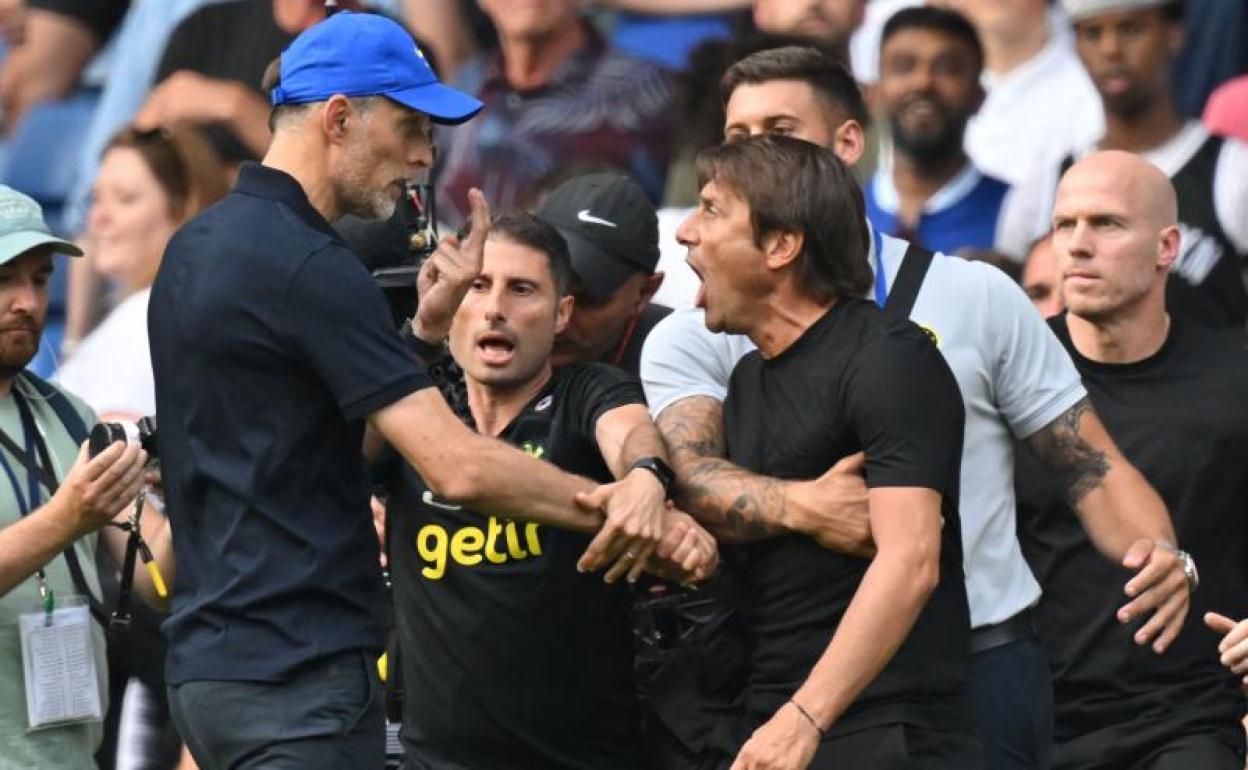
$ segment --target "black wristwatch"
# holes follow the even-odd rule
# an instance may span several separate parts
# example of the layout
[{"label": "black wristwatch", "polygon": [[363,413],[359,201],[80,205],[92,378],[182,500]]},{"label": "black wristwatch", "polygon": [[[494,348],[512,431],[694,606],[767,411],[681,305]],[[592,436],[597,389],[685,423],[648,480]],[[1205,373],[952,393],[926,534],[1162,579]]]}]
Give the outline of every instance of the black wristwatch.
[{"label": "black wristwatch", "polygon": [[654,475],[659,481],[663,488],[666,497],[671,498],[671,489],[675,482],[675,474],[668,464],[660,458],[655,456],[647,456],[639,459],[633,463],[630,469],[645,469]]}]

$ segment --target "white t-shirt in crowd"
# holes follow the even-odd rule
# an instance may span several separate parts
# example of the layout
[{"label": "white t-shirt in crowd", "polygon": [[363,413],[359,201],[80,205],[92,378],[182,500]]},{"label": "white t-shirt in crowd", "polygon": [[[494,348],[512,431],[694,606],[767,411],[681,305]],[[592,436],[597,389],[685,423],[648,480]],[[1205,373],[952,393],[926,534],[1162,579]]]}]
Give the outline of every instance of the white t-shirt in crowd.
[{"label": "white t-shirt in crowd", "polygon": [[[1063,347],[1019,287],[994,266],[938,254],[926,276],[910,319],[933,332],[962,392],[966,413],[959,500],[967,590],[973,628],[1004,621],[1037,601],[1041,591],[1020,551],[1015,528],[1016,509],[1013,482],[1015,440],[1026,438],[1047,425],[1087,395],[1076,368]],[[746,336],[711,333],[705,326],[701,310],[687,309],[674,312],[651,331],[643,350],[640,373],[652,415],[657,416],[675,402],[696,394],[724,400],[732,368],[754,345]],[[878,250],[890,290],[907,247],[905,241],[873,233],[871,255],[873,270]]]},{"label": "white t-shirt in crowd", "polygon": [[[1227,237],[1241,256],[1248,255],[1248,144],[1227,137],[1220,149],[1215,167],[1212,194],[1216,216]],[[1012,240],[1035,239],[1049,230],[1061,171],[1060,159],[1036,174],[1018,189],[1019,209],[1035,213],[1030,218],[1011,220],[1011,226],[1019,225],[1025,228],[1025,232],[1009,234]],[[1189,120],[1179,132],[1162,144],[1139,154],[1171,179],[1198,153],[1210,134],[1201,121]],[[1098,150],[1094,141],[1071,152],[1075,159],[1081,159]],[[1184,243],[1180,262],[1173,268],[1181,274],[1187,267],[1184,258],[1192,244]]]},{"label": "white t-shirt in crowd", "polygon": [[120,303],[96,329],[83,339],[72,356],[55,373],[54,379],[66,389],[83,399],[102,417],[122,414],[135,418],[155,414],[154,384],[147,327],[148,288],[135,293]]},{"label": "white t-shirt in crowd", "polygon": [[1062,17],[1050,14],[1050,40],[1036,56],[998,78],[985,71],[982,80],[986,93],[985,101],[968,124],[964,140],[966,152],[981,171],[1016,186],[1024,182],[1035,171],[1056,163],[1076,148],[1087,144],[1104,133],[1104,118],[1100,97],[1073,48],[1072,38]]}]

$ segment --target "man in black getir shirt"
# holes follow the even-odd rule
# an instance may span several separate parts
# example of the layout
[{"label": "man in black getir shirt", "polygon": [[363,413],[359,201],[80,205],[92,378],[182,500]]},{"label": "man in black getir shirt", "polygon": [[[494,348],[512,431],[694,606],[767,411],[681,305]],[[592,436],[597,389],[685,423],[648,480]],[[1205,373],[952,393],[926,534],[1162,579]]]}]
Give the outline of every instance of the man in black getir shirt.
[{"label": "man in black getir shirt", "polygon": [[827,550],[807,536],[789,534],[743,547],[752,653],[744,706],[748,725],[757,727],[731,768],[972,768],[982,761],[969,716],[964,683],[969,660],[969,619],[962,573],[957,500],[964,414],[956,382],[935,346],[916,325],[883,315],[874,304],[860,299],[870,283],[862,196],[849,172],[830,150],[786,137],[753,137],[709,150],[699,156],[700,205],[677,232],[689,250],[687,261],[703,281],[698,300],[711,330],[747,334],[759,348],[736,365],[723,411],[728,459],[750,471],[781,479],[815,479],[844,457],[865,450],[871,526],[878,550],[871,560]]},{"label": "man in black getir shirt", "polygon": [[[595,575],[578,571],[577,561],[590,542],[590,533],[555,529],[527,520],[488,516],[437,496],[406,463],[389,477],[390,550],[404,698],[402,738],[408,768],[424,770],[581,770],[639,770],[643,765],[632,669],[632,637],[629,622],[630,595],[625,587]],[[572,313],[571,270],[566,244],[554,227],[526,213],[496,216],[484,249],[483,267],[456,314],[449,336],[451,352],[464,372],[472,423],[480,433],[501,439],[567,471],[606,483],[640,467],[669,479],[662,440],[649,418],[639,382],[619,369],[595,362],[551,369],[552,341]],[[670,510],[664,540],[646,568],[675,579],[701,579],[714,567],[715,540],[685,514]]]},{"label": "man in black getir shirt", "polygon": [[[1244,766],[1243,698],[1235,677],[1218,666],[1218,637],[1199,622],[1203,610],[1240,617],[1248,610],[1248,521],[1244,516],[1248,491],[1248,355],[1238,332],[1211,330],[1167,311],[1167,278],[1183,248],[1174,189],[1163,173],[1138,156],[1118,150],[1089,155],[1064,174],[1055,203],[1053,243],[1068,311],[1049,322],[1080,370],[1092,403],[1117,445],[1162,497],[1172,515],[1178,538],[1201,565],[1200,590],[1192,592],[1193,611],[1170,649],[1160,657],[1132,642],[1139,624],[1125,630],[1112,616],[1124,597],[1103,588],[1128,578],[1128,572],[1100,557],[1067,502],[1031,457],[1021,453],[1017,473],[1021,543],[1045,591],[1035,614],[1052,664],[1055,697],[1054,768],[1065,770],[1107,768],[1141,770],[1241,770]],[[1198,581],[1193,560],[1182,554],[1193,588]]]}]

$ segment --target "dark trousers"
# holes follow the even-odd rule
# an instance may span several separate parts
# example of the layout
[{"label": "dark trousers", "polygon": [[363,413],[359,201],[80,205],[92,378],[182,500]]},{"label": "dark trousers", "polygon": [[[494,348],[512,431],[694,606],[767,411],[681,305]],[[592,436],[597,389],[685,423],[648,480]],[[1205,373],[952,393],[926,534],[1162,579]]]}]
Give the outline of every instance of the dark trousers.
[{"label": "dark trousers", "polygon": [[968,690],[983,747],[985,770],[1047,770],[1050,766],[1052,724],[1052,691],[1046,655],[1039,638],[1032,636],[974,654],[968,681]]},{"label": "dark trousers", "polygon": [[1228,725],[1223,729],[1165,735],[1163,726],[1145,724],[1124,724],[1087,734],[1065,742],[1058,742],[1055,747],[1054,768],[1061,770],[1243,770],[1245,761],[1245,737],[1239,725]]},{"label": "dark trousers", "polygon": [[384,720],[380,687],[372,654],[357,650],[334,655],[305,667],[289,680],[278,683],[221,681],[192,681],[168,688],[173,719],[201,770],[343,770],[380,770],[384,763]]},{"label": "dark trousers", "polygon": [[824,739],[807,770],[980,770],[983,766],[982,754],[975,736],[966,733],[935,731],[902,724],[896,724],[866,729],[843,736]]}]

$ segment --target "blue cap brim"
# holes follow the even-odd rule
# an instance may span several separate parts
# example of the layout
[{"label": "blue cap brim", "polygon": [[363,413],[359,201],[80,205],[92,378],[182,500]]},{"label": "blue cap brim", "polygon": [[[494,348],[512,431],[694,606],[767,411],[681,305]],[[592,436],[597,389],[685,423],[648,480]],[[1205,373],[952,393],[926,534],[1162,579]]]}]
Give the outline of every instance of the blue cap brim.
[{"label": "blue cap brim", "polygon": [[432,82],[424,85],[387,92],[385,96],[399,103],[426,114],[437,124],[455,125],[465,122],[477,114],[483,105],[480,101],[457,90],[436,82]]}]

